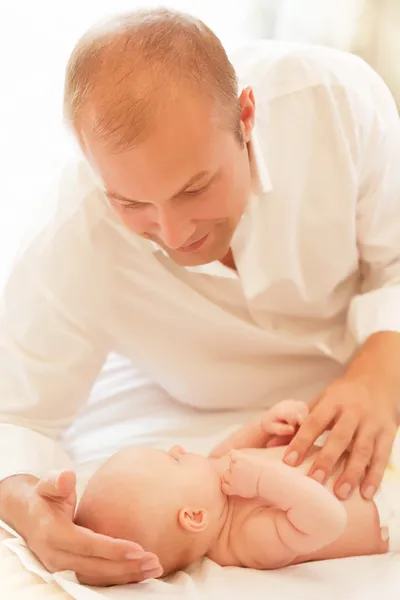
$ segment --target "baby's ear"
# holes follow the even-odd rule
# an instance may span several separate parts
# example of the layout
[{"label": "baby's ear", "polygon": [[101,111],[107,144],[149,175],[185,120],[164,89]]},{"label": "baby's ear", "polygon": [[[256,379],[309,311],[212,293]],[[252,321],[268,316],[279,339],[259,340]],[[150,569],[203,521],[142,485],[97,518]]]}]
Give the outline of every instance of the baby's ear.
[{"label": "baby's ear", "polygon": [[178,517],[179,522],[182,528],[188,531],[195,533],[199,533],[205,530],[209,524],[209,520],[208,511],[204,509],[190,507],[186,507],[180,510]]}]

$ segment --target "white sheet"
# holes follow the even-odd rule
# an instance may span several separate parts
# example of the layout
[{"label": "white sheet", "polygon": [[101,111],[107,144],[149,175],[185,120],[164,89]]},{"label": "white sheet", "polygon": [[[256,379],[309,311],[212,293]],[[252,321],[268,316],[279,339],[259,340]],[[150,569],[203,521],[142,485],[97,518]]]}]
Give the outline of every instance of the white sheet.
[{"label": "white sheet", "polygon": [[160,580],[109,588],[99,588],[80,586],[72,572],[57,573],[51,576],[36,560],[20,540],[14,539],[3,542],[10,549],[17,554],[27,569],[49,582],[57,582],[61,589],[68,593],[76,600],[223,600],[242,600],[249,596],[254,600],[285,600],[292,598],[299,600],[375,600],[379,597],[388,600],[398,600],[400,596],[400,555],[391,555],[345,559],[300,565],[276,571],[266,572],[248,570],[236,568],[223,568],[208,560],[194,566],[186,572],[181,572],[164,581]]},{"label": "white sheet", "polygon": [[[25,569],[46,581],[60,585],[60,600],[65,598],[65,591],[76,600],[238,600],[249,597],[253,600],[285,600],[292,598],[299,600],[400,600],[400,555],[391,555],[346,559],[301,565],[274,572],[263,572],[234,568],[222,568],[208,560],[166,580],[109,588],[92,588],[81,586],[71,572],[49,574],[39,563],[20,538],[16,537],[1,542],[18,556]],[[181,407],[164,396],[156,387],[137,377],[126,362],[113,357],[94,392],[90,409],[80,416],[76,425],[66,438],[67,447],[81,464],[78,468],[78,496],[81,492],[87,479],[104,458],[124,443],[150,444],[163,449],[174,443],[186,445],[189,450],[207,452],[238,422],[248,419],[250,415],[214,414],[203,414]],[[396,457],[400,468],[400,437],[398,435]],[[0,577],[7,577],[6,573],[0,568]],[[96,461],[84,462],[96,457]]]}]

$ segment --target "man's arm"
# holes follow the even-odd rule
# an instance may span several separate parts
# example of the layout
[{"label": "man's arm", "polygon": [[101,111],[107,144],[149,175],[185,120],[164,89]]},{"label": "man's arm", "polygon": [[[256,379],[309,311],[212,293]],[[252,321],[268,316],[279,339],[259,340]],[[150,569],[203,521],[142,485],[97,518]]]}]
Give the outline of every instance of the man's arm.
[{"label": "man's arm", "polygon": [[[107,289],[106,267],[93,244],[93,238],[98,240],[95,229],[101,217],[101,198],[93,198],[95,189],[84,169],[74,164],[65,170],[59,184],[59,195],[54,198],[55,204],[59,204],[56,214],[29,244],[17,259],[1,296],[0,307],[0,481],[17,474],[40,477],[51,468],[71,468],[71,462],[58,444],[59,435],[67,428],[82,405],[87,400],[93,383],[102,367],[108,351],[108,341],[104,332],[105,312],[102,303],[102,296]],[[86,199],[98,201],[100,212],[95,213],[93,203]]]},{"label": "man's arm", "polygon": [[356,209],[353,222],[359,256],[360,278],[359,287],[349,306],[347,318],[349,339],[357,348],[344,375],[331,384],[310,403],[310,416],[290,443],[285,458],[292,465],[301,463],[312,443],[334,422],[333,428],[324,447],[318,455],[310,471],[311,476],[318,475],[319,481],[325,481],[344,452],[352,445],[344,470],[335,486],[335,493],[345,500],[360,483],[363,497],[370,500],[378,488],[389,460],[396,431],[396,417],[400,404],[400,215],[400,119],[394,99],[382,79],[369,69],[366,88],[347,90],[347,105],[351,107],[351,130],[355,135],[357,151],[354,172],[358,184]]},{"label": "man's arm", "polygon": [[14,267],[3,297],[0,324],[0,517],[24,538],[28,546],[49,571],[73,570],[81,581],[95,585],[107,585],[136,582],[160,574],[159,559],[134,543],[103,536],[76,525],[73,521],[76,499],[76,479],[68,457],[58,444],[58,439],[87,399],[108,352],[112,315],[110,296],[113,252],[118,250],[118,240],[112,245],[102,216],[103,204],[100,196],[83,175],[84,171],[79,168],[77,178],[69,177],[60,184],[61,222],[53,219],[46,229],[37,237]]},{"label": "man's arm", "polygon": [[67,428],[82,405],[88,398],[91,388],[103,365],[108,351],[106,337],[102,332],[103,322],[99,316],[101,296],[106,288],[99,275],[99,269],[89,259],[88,240],[81,239],[85,232],[78,232],[82,224],[71,221],[60,228],[53,239],[44,242],[48,232],[37,238],[14,268],[2,296],[0,323],[0,481],[11,475],[19,473],[40,476],[49,469],[71,467],[70,461],[57,443],[60,434]]},{"label": "man's arm", "polygon": [[355,222],[362,278],[359,292],[352,301],[348,315],[349,328],[360,346],[370,335],[377,332],[390,331],[400,332],[400,193],[400,120],[395,102],[386,85],[377,76],[373,96],[375,105],[368,110],[360,104],[359,133],[362,150],[357,167],[360,181]]},{"label": "man's arm", "polygon": [[356,218],[355,223],[359,253],[361,278],[359,291],[350,304],[348,315],[348,327],[359,348],[348,368],[347,374],[355,378],[372,375],[387,392],[388,400],[394,408],[400,409],[400,372],[398,367],[400,355],[400,145],[400,118],[394,98],[380,77],[376,75],[371,85],[374,106],[360,102],[359,131],[361,150],[358,164],[359,184]]}]

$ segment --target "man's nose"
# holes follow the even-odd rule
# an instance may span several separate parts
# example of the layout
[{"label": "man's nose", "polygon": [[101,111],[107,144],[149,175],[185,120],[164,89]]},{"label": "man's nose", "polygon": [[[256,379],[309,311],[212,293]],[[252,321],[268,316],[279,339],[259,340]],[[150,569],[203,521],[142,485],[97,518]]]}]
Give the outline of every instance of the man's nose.
[{"label": "man's nose", "polygon": [[168,248],[173,249],[177,249],[185,245],[195,231],[196,228],[193,222],[177,208],[163,207],[158,212],[157,218],[159,230],[159,237]]}]

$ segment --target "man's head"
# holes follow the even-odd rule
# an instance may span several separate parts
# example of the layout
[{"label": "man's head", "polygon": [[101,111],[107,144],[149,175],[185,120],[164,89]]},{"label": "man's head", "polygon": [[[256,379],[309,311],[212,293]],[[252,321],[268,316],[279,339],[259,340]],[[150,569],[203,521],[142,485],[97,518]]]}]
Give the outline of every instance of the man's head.
[{"label": "man's head", "polygon": [[180,447],[174,447],[168,453],[148,448],[129,447],[116,453],[99,469],[89,481],[77,510],[75,522],[96,532],[116,538],[130,540],[140,544],[146,551],[155,553],[159,558],[165,575],[186,566],[204,555],[218,534],[223,517],[226,500],[221,488],[221,480],[218,462],[198,455],[185,453]]},{"label": "man's head", "polygon": [[106,194],[121,219],[130,230],[155,242],[165,250],[176,263],[183,265],[203,264],[224,258],[228,251],[233,233],[243,213],[250,195],[251,179],[247,146],[254,122],[255,106],[251,88],[244,89],[239,96],[235,72],[219,40],[209,28],[196,18],[173,11],[159,9],[131,13],[94,27],[85,34],[73,51],[67,69],[64,104],[66,118],[76,135],[88,159],[102,180]]}]

